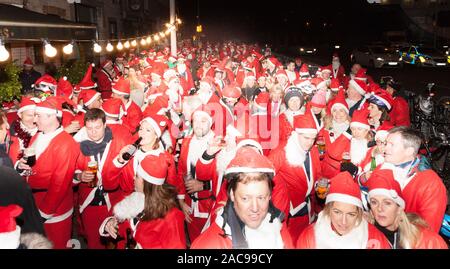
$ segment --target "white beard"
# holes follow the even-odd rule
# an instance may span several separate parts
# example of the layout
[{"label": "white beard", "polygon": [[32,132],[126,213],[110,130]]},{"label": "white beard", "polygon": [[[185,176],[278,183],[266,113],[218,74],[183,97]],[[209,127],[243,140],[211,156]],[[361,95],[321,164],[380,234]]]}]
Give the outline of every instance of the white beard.
[{"label": "white beard", "polygon": [[332,68],[335,70],[339,68],[340,66],[340,62],[338,61],[333,61],[332,64]]},{"label": "white beard", "polygon": [[332,130],[336,136],[335,137],[337,138],[339,136],[349,128],[349,123],[347,121],[343,123],[337,123],[337,122],[333,120],[332,125]]},{"label": "white beard", "polygon": [[178,64],[177,66],[177,70],[179,74],[181,74],[185,73],[186,69],[186,65],[184,64]]},{"label": "white beard", "polygon": [[365,139],[360,140],[353,138],[351,140],[350,154],[351,158],[351,162],[356,165],[358,165],[365,157],[367,153],[368,148],[367,145],[368,141]]},{"label": "white beard", "polygon": [[294,131],[293,131],[287,142],[286,146],[285,147],[286,158],[288,163],[292,166],[303,166],[304,162],[306,158],[306,152],[302,149],[298,143],[298,134]]}]

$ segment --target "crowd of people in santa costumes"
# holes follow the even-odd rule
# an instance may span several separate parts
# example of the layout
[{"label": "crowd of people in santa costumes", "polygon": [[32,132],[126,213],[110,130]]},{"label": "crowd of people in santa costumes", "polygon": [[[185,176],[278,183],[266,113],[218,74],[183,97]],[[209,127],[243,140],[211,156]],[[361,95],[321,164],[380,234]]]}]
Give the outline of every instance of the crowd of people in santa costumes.
[{"label": "crowd of people in santa costumes", "polygon": [[133,49],[96,64],[89,64],[82,80],[74,86],[65,76],[57,80],[48,74],[42,75],[15,105],[7,104],[0,116],[0,168],[10,170],[1,177],[13,174],[24,179],[31,192],[22,192],[34,203],[26,204],[14,198],[14,191],[0,192],[0,201],[11,201],[0,209],[8,221],[0,222],[0,247],[20,248],[20,229],[16,229],[15,218],[43,225],[39,233],[48,239],[46,246],[60,249],[70,247],[74,232],[85,241],[88,249],[123,248],[373,248],[447,248],[438,234],[447,205],[447,190],[424,156],[420,155],[421,134],[409,128],[408,104],[400,97],[401,85],[393,80],[385,85],[378,85],[359,64],[354,64],[347,75],[338,55],[333,53],[331,64],[320,68],[314,75],[300,59],[282,64],[267,48],[262,49],[256,44],[230,43],[195,45],[188,40],[179,43],[179,53],[171,56],[168,47],[158,47],[138,52]]}]

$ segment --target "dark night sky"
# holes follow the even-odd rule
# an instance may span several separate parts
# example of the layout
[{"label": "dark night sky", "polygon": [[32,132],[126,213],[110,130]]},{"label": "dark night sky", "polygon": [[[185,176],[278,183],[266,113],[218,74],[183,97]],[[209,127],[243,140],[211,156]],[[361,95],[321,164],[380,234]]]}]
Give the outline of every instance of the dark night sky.
[{"label": "dark night sky", "polygon": [[[204,32],[210,40],[235,38],[247,41],[260,41],[286,39],[286,35],[291,37],[290,43],[294,42],[298,43],[321,42],[332,39],[352,39],[357,35],[362,36],[384,28],[403,27],[394,16],[389,16],[385,11],[385,7],[375,7],[364,0],[329,1],[299,1],[277,0],[273,1],[235,0],[220,1],[206,0],[177,0],[177,10],[185,22],[184,31],[191,30],[190,34],[194,34],[198,9],[200,14],[200,21],[204,28]],[[306,27],[306,22],[311,23]]]}]

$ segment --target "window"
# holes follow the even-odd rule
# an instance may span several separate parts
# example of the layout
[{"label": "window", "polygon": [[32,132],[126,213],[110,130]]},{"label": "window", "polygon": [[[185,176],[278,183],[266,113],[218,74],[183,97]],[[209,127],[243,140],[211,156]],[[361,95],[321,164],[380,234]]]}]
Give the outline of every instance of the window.
[{"label": "window", "polygon": [[117,21],[113,20],[110,19],[109,22],[109,38],[112,39],[117,39],[118,37]]},{"label": "window", "polygon": [[97,19],[96,8],[94,7],[89,6],[80,4],[76,4],[75,7],[76,20],[77,22],[86,23],[90,23],[95,24],[97,23]]}]

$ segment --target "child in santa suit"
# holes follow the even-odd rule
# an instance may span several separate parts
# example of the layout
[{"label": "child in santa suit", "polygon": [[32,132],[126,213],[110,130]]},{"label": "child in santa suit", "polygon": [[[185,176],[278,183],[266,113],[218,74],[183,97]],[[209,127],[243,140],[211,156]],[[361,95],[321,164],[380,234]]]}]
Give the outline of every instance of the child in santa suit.
[{"label": "child in santa suit", "polygon": [[322,212],[320,212],[317,221],[306,228],[299,237],[296,246],[303,249],[389,249],[389,243],[383,234],[374,226],[366,221],[363,217],[363,209],[360,190],[358,184],[354,182],[352,176],[347,172],[343,172],[331,179],[329,192],[326,198],[326,205]]},{"label": "child in santa suit", "polygon": [[[99,231],[102,236],[110,236],[117,240],[118,238],[118,248],[124,248],[165,249],[182,249],[186,248],[186,244],[184,226],[184,214],[179,208],[176,189],[171,185],[165,183],[168,171],[168,164],[165,157],[161,155],[149,155],[140,163],[135,180],[135,191],[115,206],[113,210],[114,216],[107,218],[101,226]],[[134,239],[130,238],[131,233]]]}]

